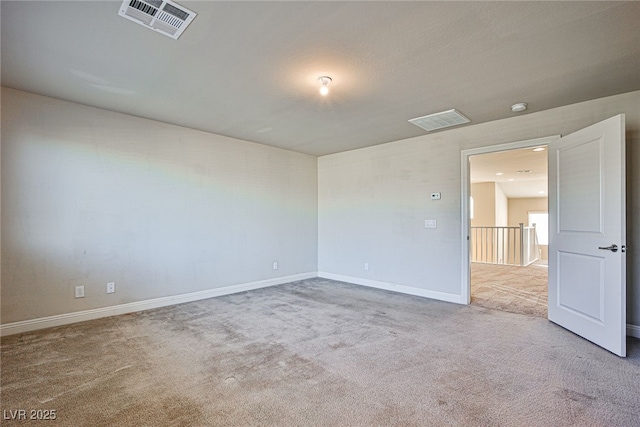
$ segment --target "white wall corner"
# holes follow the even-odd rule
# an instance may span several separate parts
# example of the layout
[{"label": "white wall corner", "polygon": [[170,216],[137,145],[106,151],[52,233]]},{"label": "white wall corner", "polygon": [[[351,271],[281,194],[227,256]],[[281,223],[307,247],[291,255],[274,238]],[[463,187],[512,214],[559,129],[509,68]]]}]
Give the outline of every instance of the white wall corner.
[{"label": "white wall corner", "polygon": [[141,311],[200,300],[283,284],[318,277],[317,272],[308,272],[299,274],[241,284],[183,294],[164,297],[100,308],[45,317],[9,323],[0,325],[0,336],[4,336],[91,320]]}]

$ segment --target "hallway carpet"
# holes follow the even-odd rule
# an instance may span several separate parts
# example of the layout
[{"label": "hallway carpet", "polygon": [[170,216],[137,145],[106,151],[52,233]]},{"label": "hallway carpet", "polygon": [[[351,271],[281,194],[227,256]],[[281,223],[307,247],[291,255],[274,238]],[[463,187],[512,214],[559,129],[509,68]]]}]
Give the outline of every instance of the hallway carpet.
[{"label": "hallway carpet", "polygon": [[600,426],[640,426],[640,342],[630,338],[627,359],[622,359],[541,318],[431,300],[322,279],[313,279],[206,300],[6,337],[2,338],[2,407],[5,418],[19,410],[56,410],[56,422],[2,420],[2,425],[111,426]]},{"label": "hallway carpet", "polygon": [[546,265],[533,264],[526,267],[471,263],[471,304],[509,312],[547,318],[547,303],[548,269]]}]

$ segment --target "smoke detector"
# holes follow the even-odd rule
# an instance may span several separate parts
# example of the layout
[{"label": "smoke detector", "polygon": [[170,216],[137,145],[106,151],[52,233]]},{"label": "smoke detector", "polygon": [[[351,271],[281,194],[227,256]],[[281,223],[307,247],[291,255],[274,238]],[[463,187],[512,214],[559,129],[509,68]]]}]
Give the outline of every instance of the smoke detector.
[{"label": "smoke detector", "polygon": [[170,0],[123,0],[118,15],[174,39],[178,39],[197,14]]},{"label": "smoke detector", "polygon": [[519,103],[513,104],[511,107],[512,112],[521,112],[526,110],[528,105],[526,104],[528,103],[521,102]]},{"label": "smoke detector", "polygon": [[408,120],[409,122],[428,131],[431,131],[453,126],[469,123],[471,120],[466,117],[456,110],[454,109],[449,110],[420,117]]}]

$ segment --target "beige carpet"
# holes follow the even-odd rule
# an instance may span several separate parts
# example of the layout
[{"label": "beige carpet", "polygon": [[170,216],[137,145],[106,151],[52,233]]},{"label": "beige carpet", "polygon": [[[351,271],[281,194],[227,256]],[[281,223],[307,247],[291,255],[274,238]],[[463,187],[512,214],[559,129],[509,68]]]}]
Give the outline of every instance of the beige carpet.
[{"label": "beige carpet", "polygon": [[56,410],[56,422],[3,421],[1,425],[112,426],[636,426],[640,425],[640,342],[630,339],[628,359],[619,358],[543,319],[397,294],[321,279],[315,279],[234,295],[3,338],[1,343],[2,367],[1,378],[3,411]]},{"label": "beige carpet", "polygon": [[525,267],[471,263],[471,303],[480,306],[515,313],[547,318],[547,303],[548,269],[546,265],[533,264]]}]

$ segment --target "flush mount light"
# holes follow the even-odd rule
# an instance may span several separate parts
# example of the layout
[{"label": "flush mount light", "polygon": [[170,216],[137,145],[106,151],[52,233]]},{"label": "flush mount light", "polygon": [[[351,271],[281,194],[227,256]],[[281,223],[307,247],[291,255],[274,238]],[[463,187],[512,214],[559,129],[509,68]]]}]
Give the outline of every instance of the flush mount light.
[{"label": "flush mount light", "polygon": [[513,104],[511,107],[512,112],[521,112],[526,110],[527,108],[527,103],[515,103],[517,104]]},{"label": "flush mount light", "polygon": [[505,174],[501,172],[499,172],[495,174],[497,175],[495,176],[501,176]]},{"label": "flush mount light", "polygon": [[532,150],[532,151],[537,152],[545,151],[545,147],[537,147]]},{"label": "flush mount light", "polygon": [[517,173],[524,174],[529,174],[533,173],[533,170],[527,169],[523,170],[519,170],[515,172]]},{"label": "flush mount light", "polygon": [[323,76],[318,79],[318,80],[321,85],[320,89],[320,93],[323,97],[327,95],[329,91],[328,86],[332,81],[333,80],[329,77],[327,76]]}]

